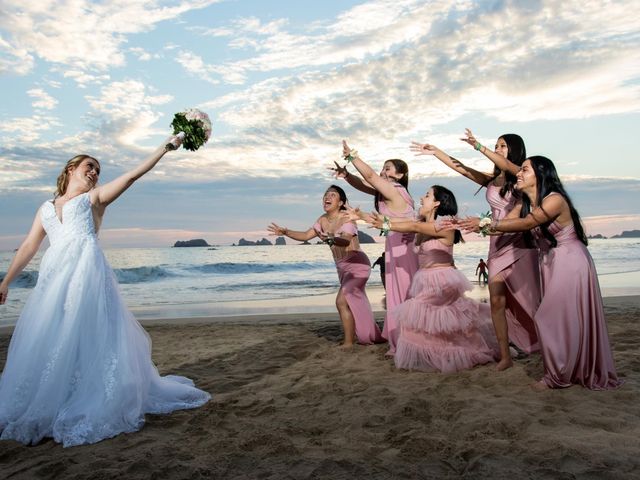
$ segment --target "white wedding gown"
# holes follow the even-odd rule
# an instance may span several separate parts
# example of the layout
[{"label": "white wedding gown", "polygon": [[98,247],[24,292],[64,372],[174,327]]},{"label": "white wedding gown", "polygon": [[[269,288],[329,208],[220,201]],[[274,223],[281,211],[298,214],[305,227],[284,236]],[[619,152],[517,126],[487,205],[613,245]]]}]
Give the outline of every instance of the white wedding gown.
[{"label": "white wedding gown", "polygon": [[196,388],[191,380],[178,376],[161,377],[151,359],[151,342],[146,332],[127,309],[119,292],[117,281],[97,241],[89,195],[85,193],[69,200],[63,207],[62,224],[57,216],[52,201],[45,202],[40,211],[43,226],[49,237],[50,246],[42,258],[37,284],[26,303],[15,329],[9,348],[6,364],[0,380],[0,438],[16,440],[25,444],[35,444],[45,437],[51,437],[65,446],[93,443],[126,432],[136,431],[143,426],[145,413],[163,413],[201,406],[210,399],[210,394]]}]

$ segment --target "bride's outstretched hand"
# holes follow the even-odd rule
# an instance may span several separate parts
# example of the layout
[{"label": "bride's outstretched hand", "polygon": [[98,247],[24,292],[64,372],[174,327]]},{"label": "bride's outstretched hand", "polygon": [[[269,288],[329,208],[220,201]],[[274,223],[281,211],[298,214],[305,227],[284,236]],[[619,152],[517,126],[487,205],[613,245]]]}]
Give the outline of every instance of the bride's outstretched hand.
[{"label": "bride's outstretched hand", "polygon": [[412,144],[410,145],[410,149],[416,156],[425,155],[434,155],[436,152],[436,148],[434,145],[412,141]]},{"label": "bride's outstretched hand", "polygon": [[176,150],[182,145],[185,136],[185,132],[179,132],[178,134],[170,136],[165,142],[165,148],[167,151]]},{"label": "bride's outstretched hand", "polygon": [[271,224],[267,226],[267,231],[268,229],[270,235],[281,236],[286,235],[287,229],[288,228],[282,227],[272,222]]},{"label": "bride's outstretched hand", "polygon": [[2,285],[0,287],[0,305],[4,304],[7,298],[8,294],[8,286]]},{"label": "bride's outstretched hand", "polygon": [[335,167],[327,167],[328,169],[329,170],[333,172],[333,176],[338,179],[338,178],[342,178],[343,179],[347,177],[349,173],[346,168],[346,166],[341,166],[335,161],[334,160]]},{"label": "bride's outstretched hand", "polygon": [[470,129],[466,128],[465,131],[465,137],[460,139],[464,142],[468,143],[470,145],[475,148],[477,143],[478,143],[477,140],[474,135]]}]

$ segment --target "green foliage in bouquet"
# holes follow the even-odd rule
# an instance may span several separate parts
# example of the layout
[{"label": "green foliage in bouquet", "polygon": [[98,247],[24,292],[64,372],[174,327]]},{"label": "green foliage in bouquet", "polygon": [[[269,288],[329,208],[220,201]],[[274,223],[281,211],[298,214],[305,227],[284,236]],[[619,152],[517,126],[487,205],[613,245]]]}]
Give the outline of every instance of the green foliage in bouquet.
[{"label": "green foliage in bouquet", "polygon": [[200,148],[208,139],[207,133],[203,127],[202,121],[198,120],[191,120],[187,119],[184,113],[176,113],[171,124],[173,128],[173,134],[175,135],[183,131],[185,134],[182,145],[186,150],[194,151]]}]

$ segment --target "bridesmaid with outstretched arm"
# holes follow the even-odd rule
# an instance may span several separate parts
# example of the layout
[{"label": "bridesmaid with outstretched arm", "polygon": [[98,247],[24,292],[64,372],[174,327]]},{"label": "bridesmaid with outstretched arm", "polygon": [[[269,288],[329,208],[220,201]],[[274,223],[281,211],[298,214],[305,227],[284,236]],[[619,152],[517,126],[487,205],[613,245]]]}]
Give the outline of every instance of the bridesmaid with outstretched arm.
[{"label": "bridesmaid with outstretched arm", "polygon": [[494,219],[488,228],[489,232],[514,232],[534,230],[541,252],[542,299],[534,318],[539,337],[544,367],[544,377],[532,386],[536,389],[561,388],[577,384],[593,390],[617,389],[623,382],[617,377],[606,325],[601,294],[595,266],[587,248],[587,239],[578,213],[574,207],[559,178],[553,162],[546,157],[534,156],[526,160],[517,176],[517,188],[524,193],[519,218]]},{"label": "bridesmaid with outstretched arm", "polygon": [[[509,340],[527,353],[536,352],[539,348],[538,340],[533,321],[533,317],[540,300],[539,275],[536,250],[527,244],[521,233],[504,236],[491,236],[488,259],[490,301],[492,318],[500,350],[500,360],[496,366],[497,370],[507,369],[513,364],[509,347]],[[481,186],[487,187],[486,198],[491,207],[492,219],[503,219],[519,202],[519,194],[514,191],[515,176],[526,157],[526,150],[522,138],[515,134],[506,134],[498,137],[494,152],[476,142],[471,132],[467,129],[467,137],[462,140],[473,143],[475,148],[482,153],[494,163],[495,167],[492,173],[481,172],[467,166],[433,145],[413,142],[411,149],[418,155],[432,155],[457,172]]]},{"label": "bridesmaid with outstretched arm", "polygon": [[[361,179],[349,173],[346,168],[337,166],[336,170],[337,176],[345,178],[349,184],[361,191],[375,196],[375,209],[384,216],[393,217],[415,218],[415,204],[408,192],[408,165],[401,159],[391,159],[384,162],[382,171],[378,174],[353,150],[343,140],[343,155],[346,161],[352,164],[362,176]],[[398,323],[393,312],[395,307],[406,300],[413,276],[419,267],[414,242],[415,233],[388,232],[385,242],[385,274],[386,308],[385,321],[382,336],[389,341],[390,348],[387,355],[395,354],[398,331]]]},{"label": "bridesmaid with outstretched arm", "polygon": [[374,320],[372,309],[364,288],[371,272],[369,257],[360,249],[357,229],[355,223],[345,219],[341,214],[347,204],[347,198],[343,189],[332,184],[323,195],[323,208],[325,212],[314,225],[305,231],[296,231],[271,223],[267,228],[274,235],[285,236],[298,241],[307,241],[317,236],[330,246],[333,255],[341,285],[336,298],[336,306],[340,316],[344,332],[343,347],[353,346],[355,338],[361,344],[379,343],[383,341],[380,330]]}]

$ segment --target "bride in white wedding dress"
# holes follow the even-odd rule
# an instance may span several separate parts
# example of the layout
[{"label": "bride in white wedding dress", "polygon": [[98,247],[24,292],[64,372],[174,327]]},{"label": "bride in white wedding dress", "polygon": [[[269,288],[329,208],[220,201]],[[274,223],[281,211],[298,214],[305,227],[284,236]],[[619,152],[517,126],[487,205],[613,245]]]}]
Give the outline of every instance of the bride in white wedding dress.
[{"label": "bride in white wedding dress", "polygon": [[[15,439],[25,444],[35,444],[45,437],[52,437],[66,447],[97,442],[124,432],[136,431],[143,426],[145,413],[167,413],[175,410],[199,407],[210,399],[210,394],[196,388],[191,380],[178,376],[160,376],[151,359],[151,342],[146,332],[127,309],[120,294],[116,278],[98,243],[97,234],[105,209],[139,178],[153,168],[171,146],[165,141],[151,156],[135,169],[102,186],[96,186],[100,170],[98,161],[86,155],[76,156],[68,162],[59,178],[55,199],[44,203],[37,213],[30,232],[18,250],[0,286],[0,305],[6,301],[9,284],[25,267],[37,251],[45,236],[49,236],[50,246],[42,258],[37,284],[26,303],[13,333],[4,370],[0,382],[0,439]],[[179,146],[180,139],[172,137],[168,140]]]}]

